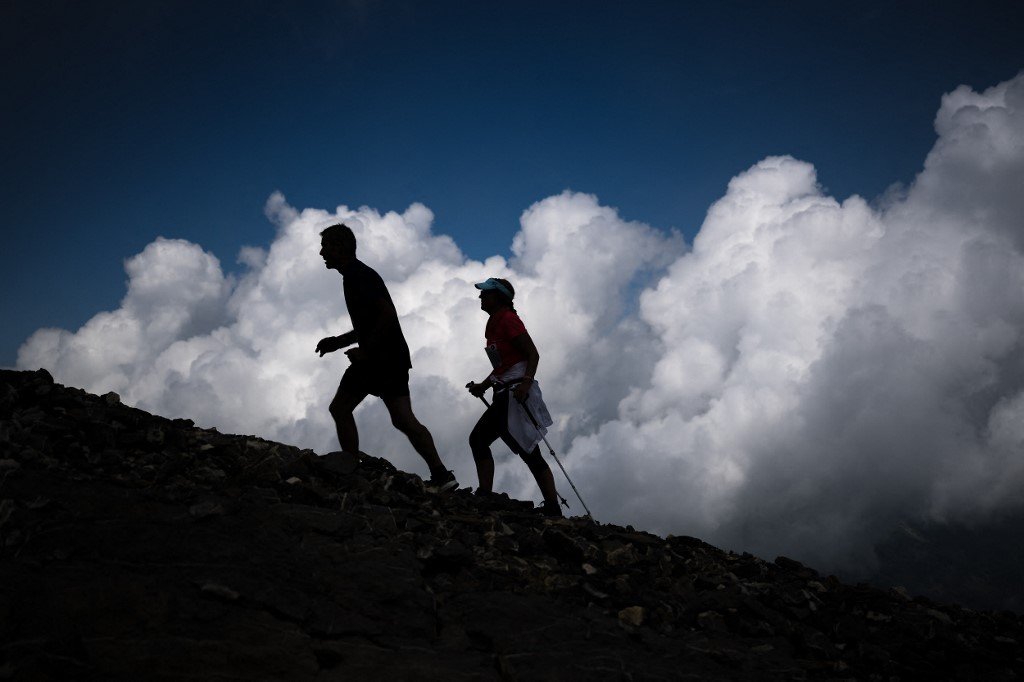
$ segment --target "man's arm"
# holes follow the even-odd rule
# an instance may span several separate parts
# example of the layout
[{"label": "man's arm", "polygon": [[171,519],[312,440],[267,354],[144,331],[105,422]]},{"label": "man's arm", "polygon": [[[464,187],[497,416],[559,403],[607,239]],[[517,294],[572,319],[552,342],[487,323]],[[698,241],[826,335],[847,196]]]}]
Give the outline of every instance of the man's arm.
[{"label": "man's arm", "polygon": [[331,337],[326,337],[318,342],[315,351],[319,353],[321,358],[324,355],[335,351],[357,342],[358,338],[357,333],[353,330],[339,336]]},{"label": "man's arm", "polygon": [[366,328],[359,334],[354,330],[337,337],[326,337],[319,342],[315,350],[323,355],[356,343],[360,343],[360,348],[348,352],[351,358],[353,353],[360,355],[367,349],[374,347],[388,325],[392,323],[398,324],[397,312],[391,300],[387,296],[381,295],[374,298],[370,305],[370,320]]}]

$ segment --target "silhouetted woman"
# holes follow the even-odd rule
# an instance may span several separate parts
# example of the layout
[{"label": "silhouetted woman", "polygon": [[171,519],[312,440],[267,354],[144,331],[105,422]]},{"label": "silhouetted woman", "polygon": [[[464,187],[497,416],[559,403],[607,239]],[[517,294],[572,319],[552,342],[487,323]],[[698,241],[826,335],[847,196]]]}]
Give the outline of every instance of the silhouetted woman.
[{"label": "silhouetted woman", "polygon": [[542,509],[546,516],[562,516],[552,473],[535,443],[529,452],[509,433],[509,395],[521,402],[529,398],[539,360],[539,354],[523,323],[513,308],[514,290],[508,280],[491,278],[475,285],[480,291],[481,308],[490,315],[485,329],[486,351],[493,368],[491,374],[480,383],[470,383],[468,387],[473,396],[481,397],[488,388],[494,387],[493,401],[471,432],[469,441],[479,477],[478,495],[485,496],[492,493],[494,465],[489,446],[499,438],[524,460],[536,480],[544,498]]}]

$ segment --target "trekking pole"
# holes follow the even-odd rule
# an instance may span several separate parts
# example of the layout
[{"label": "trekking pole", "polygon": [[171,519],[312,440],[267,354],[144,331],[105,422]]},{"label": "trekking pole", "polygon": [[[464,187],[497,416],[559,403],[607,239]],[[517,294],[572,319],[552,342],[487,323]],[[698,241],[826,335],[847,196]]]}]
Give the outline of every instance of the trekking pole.
[{"label": "trekking pole", "polygon": [[541,428],[531,412],[525,402],[520,402],[520,404],[535,427],[541,435],[542,440],[548,448],[550,454],[556,462],[572,488],[574,492],[584,508],[589,518],[593,519],[589,509],[568,474],[566,470],[557,456],[541,430]]},{"label": "trekking pole", "polygon": [[[588,517],[594,519],[591,513],[558,457],[544,435],[538,423],[524,402],[520,402],[528,417],[541,435],[541,438],[548,448],[549,452],[556,462],[572,488],[574,492],[584,508]],[[490,404],[482,395],[478,396],[485,405],[489,408]],[[567,500],[559,495],[563,504],[568,507]],[[467,384],[467,389],[470,385],[471,384]]]}]

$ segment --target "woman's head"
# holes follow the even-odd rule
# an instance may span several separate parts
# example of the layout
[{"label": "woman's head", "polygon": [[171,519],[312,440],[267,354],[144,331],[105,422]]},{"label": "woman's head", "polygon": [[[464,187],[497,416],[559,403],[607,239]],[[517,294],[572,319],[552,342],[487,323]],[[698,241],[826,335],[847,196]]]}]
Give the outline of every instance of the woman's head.
[{"label": "woman's head", "polygon": [[492,312],[500,307],[507,307],[514,310],[513,300],[515,295],[515,290],[508,280],[500,278],[490,278],[483,282],[475,284],[475,287],[480,290],[481,308],[488,312]]}]

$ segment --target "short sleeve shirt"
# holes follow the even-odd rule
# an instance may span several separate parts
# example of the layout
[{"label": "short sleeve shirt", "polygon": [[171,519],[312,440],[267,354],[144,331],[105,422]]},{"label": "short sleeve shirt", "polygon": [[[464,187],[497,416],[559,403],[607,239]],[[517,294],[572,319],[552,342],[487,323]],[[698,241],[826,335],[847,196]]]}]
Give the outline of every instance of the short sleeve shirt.
[{"label": "short sleeve shirt", "polygon": [[527,332],[525,326],[517,314],[509,309],[503,309],[489,317],[485,330],[486,345],[485,349],[493,367],[494,376],[500,376],[516,364],[526,360],[526,356],[511,343],[513,339]]},{"label": "short sleeve shirt", "polygon": [[376,271],[357,259],[346,266],[343,271],[343,286],[346,303],[353,326],[359,340],[359,346],[366,354],[369,361],[382,367],[406,370],[412,367],[410,353],[396,314],[391,317],[376,339],[369,340],[365,334],[372,328],[376,308],[382,299],[393,310],[393,302],[382,279]]}]

